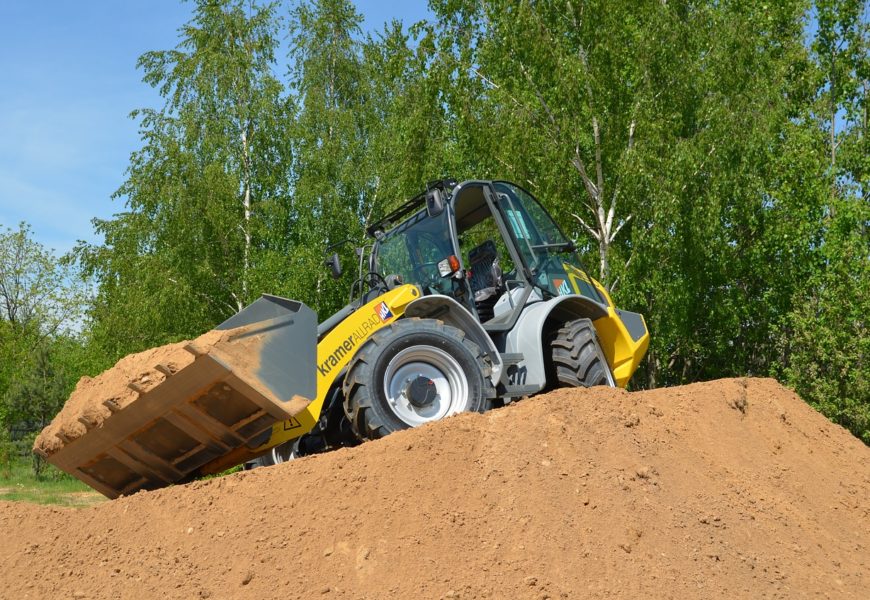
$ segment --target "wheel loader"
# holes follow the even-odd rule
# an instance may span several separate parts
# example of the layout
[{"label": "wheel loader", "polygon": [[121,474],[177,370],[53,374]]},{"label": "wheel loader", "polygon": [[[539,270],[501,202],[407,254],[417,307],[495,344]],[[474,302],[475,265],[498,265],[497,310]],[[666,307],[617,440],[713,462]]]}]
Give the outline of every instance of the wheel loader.
[{"label": "wheel loader", "polygon": [[[159,487],[242,465],[266,465],[337,447],[357,444],[465,411],[481,412],[559,386],[626,386],[648,348],[649,336],[643,315],[616,308],[607,290],[584,271],[573,245],[531,193],[508,181],[444,180],[429,183],[424,191],[367,229],[371,242],[357,251],[357,275],[346,306],[319,324],[313,311],[302,303],[266,295],[215,329],[226,333],[223,344],[208,349],[189,347],[194,362],[175,373],[164,367],[165,381],[46,458],[110,497]],[[342,274],[337,252],[326,261],[336,277]]]}]

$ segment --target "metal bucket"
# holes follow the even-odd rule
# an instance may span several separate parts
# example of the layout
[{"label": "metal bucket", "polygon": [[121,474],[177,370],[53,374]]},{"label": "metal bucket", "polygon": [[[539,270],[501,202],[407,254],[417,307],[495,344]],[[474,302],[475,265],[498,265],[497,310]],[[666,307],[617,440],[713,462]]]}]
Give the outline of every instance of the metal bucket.
[{"label": "metal bucket", "polygon": [[202,345],[191,343],[185,349],[195,356],[194,362],[174,373],[169,373],[158,364],[154,367],[167,375],[165,380],[123,408],[104,403],[113,412],[104,422],[47,457],[48,461],[81,480],[110,498],[144,489],[152,489],[187,480],[199,474],[218,471],[241,463],[268,438],[274,423],[290,418],[307,407],[316,394],[317,317],[313,310],[297,301],[265,295],[198,340],[211,339],[215,342]]}]

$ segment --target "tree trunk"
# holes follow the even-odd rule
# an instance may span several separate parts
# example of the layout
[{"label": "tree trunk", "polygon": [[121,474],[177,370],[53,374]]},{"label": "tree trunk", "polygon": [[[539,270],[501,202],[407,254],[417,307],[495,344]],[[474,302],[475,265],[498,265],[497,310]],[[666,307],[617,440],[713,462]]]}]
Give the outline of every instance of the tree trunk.
[{"label": "tree trunk", "polygon": [[603,282],[609,282],[609,248],[610,244],[606,240],[606,236],[602,236],[602,238],[599,242],[600,266],[600,280]]},{"label": "tree trunk", "polygon": [[[597,118],[593,117],[592,123],[595,152],[595,179],[594,183],[589,176],[584,162],[580,154],[579,143],[575,148],[575,154],[571,162],[581,176],[588,199],[585,204],[595,218],[594,227],[588,224],[576,213],[572,214],[588,232],[598,241],[600,266],[599,281],[610,290],[615,282],[611,282],[609,254],[614,240],[624,225],[631,219],[631,214],[615,225],[619,191],[618,185],[615,185],[608,202],[604,192],[605,188],[599,124]],[[626,156],[632,149],[636,123],[632,121],[629,126],[628,137],[625,152]]]},{"label": "tree trunk", "polygon": [[243,160],[243,222],[242,226],[244,238],[243,261],[241,284],[242,291],[239,303],[238,310],[241,311],[248,299],[248,282],[250,263],[251,241],[252,241],[251,230],[251,216],[252,212],[251,207],[252,200],[251,195],[251,176],[249,148],[249,142],[246,127],[242,132]]}]

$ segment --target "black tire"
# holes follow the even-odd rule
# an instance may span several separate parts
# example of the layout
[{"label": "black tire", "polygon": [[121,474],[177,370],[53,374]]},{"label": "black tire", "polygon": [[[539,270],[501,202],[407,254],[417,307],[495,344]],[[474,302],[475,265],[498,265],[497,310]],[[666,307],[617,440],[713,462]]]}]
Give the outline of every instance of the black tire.
[{"label": "black tire", "polygon": [[[354,433],[362,440],[377,439],[396,431],[439,419],[450,414],[467,411],[482,412],[490,407],[494,392],[489,381],[491,366],[479,347],[460,330],[433,319],[408,318],[397,321],[376,333],[361,348],[351,362],[344,383],[344,409]],[[423,380],[423,398],[411,391],[411,378]],[[404,390],[388,397],[389,391],[399,389],[404,385]],[[410,371],[418,374],[405,378]]]},{"label": "black tire", "polygon": [[599,345],[596,333],[591,320],[583,318],[567,322],[556,333],[551,342],[552,362],[557,386],[588,387],[599,385],[613,386],[613,379]]}]

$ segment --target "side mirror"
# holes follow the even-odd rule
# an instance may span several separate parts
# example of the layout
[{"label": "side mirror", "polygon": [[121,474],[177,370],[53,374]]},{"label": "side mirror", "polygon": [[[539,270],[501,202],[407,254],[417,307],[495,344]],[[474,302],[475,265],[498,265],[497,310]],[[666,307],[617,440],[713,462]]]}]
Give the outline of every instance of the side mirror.
[{"label": "side mirror", "polygon": [[342,273],[342,269],[339,257],[337,253],[333,253],[331,256],[326,259],[325,264],[329,267],[332,274],[333,278],[338,279]]},{"label": "side mirror", "polygon": [[430,218],[441,214],[444,209],[444,200],[441,192],[438,188],[427,191],[426,200],[427,213]]}]

